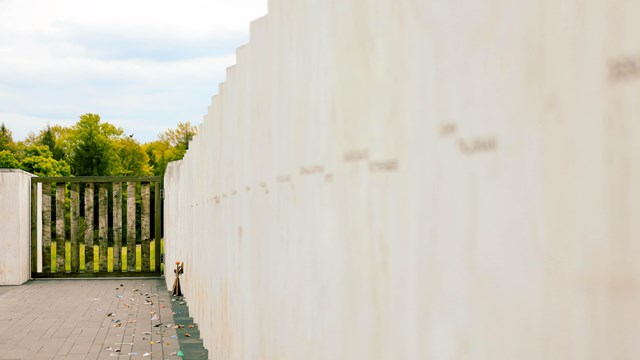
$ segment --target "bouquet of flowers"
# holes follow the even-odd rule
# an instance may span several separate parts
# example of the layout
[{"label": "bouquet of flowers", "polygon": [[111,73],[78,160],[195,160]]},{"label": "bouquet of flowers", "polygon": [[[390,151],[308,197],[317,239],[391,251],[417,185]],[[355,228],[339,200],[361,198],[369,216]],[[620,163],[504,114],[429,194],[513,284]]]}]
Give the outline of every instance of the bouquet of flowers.
[{"label": "bouquet of flowers", "polygon": [[176,276],[173,286],[172,291],[172,295],[175,296],[181,296],[183,295],[181,291],[180,279],[179,276],[184,273],[183,272],[184,268],[184,263],[179,262],[181,261],[176,261],[176,269],[174,269],[174,273]]}]

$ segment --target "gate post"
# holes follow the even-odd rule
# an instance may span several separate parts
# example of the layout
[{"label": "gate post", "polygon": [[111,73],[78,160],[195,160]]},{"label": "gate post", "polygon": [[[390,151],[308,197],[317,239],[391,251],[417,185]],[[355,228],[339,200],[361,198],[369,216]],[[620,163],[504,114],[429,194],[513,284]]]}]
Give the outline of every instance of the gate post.
[{"label": "gate post", "polygon": [[31,273],[31,196],[31,179],[34,175],[15,169],[0,169],[0,227],[3,231],[0,231],[0,285],[19,285],[29,280]]}]

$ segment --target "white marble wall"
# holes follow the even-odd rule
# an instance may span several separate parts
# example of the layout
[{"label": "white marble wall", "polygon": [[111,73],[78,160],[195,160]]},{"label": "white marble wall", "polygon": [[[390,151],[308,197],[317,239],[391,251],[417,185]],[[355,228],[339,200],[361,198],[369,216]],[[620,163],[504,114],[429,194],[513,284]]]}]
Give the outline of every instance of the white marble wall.
[{"label": "white marble wall", "polygon": [[[169,167],[166,176],[166,261],[186,261],[183,288],[212,359],[370,359],[640,359],[640,60],[640,1],[535,1],[479,0],[474,2],[406,0],[279,0],[270,2],[269,15],[251,23],[251,42],[237,50],[237,65],[230,67],[184,160]],[[168,266],[168,284],[174,279]]]},{"label": "white marble wall", "polygon": [[32,175],[21,170],[9,169],[0,169],[0,285],[19,285],[30,279],[30,237],[31,225],[30,221],[31,197],[31,180]]}]

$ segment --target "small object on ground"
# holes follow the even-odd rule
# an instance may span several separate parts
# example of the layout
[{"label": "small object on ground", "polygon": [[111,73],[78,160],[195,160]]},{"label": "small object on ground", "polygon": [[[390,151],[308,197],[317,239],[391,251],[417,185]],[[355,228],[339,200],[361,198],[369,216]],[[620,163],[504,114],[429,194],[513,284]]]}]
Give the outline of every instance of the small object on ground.
[{"label": "small object on ground", "polygon": [[107,317],[109,317],[115,316],[115,313],[111,313],[113,312],[109,313],[108,312]]},{"label": "small object on ground", "polygon": [[188,333],[185,333],[184,336],[186,337],[190,337],[192,336]]},{"label": "small object on ground", "polygon": [[176,277],[173,284],[172,291],[172,295],[177,296],[182,296],[182,294],[180,282],[180,275],[183,274],[184,268],[184,263],[179,262],[181,261],[176,261],[176,269],[174,269],[174,273]]},{"label": "small object on ground", "polygon": [[193,328],[196,327],[192,324],[189,324],[188,327],[189,328]]}]

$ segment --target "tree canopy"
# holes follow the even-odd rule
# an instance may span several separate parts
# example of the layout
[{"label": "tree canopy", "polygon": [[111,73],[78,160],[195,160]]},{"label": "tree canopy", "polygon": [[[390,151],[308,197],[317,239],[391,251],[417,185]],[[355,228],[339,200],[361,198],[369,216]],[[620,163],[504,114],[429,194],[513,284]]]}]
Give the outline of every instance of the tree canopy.
[{"label": "tree canopy", "polygon": [[64,127],[59,125],[49,126],[37,133],[30,133],[24,141],[14,142],[11,131],[3,124],[0,125],[0,168],[19,168],[39,176],[102,176],[117,175],[130,176],[163,175],[168,163],[183,158],[188,148],[188,144],[196,133],[196,128],[188,122],[180,122],[175,129],[168,129],[158,135],[158,140],[142,144],[130,136],[125,135],[124,130],[102,120],[98,114],[88,113],[80,116],[79,120],[71,127]]},{"label": "tree canopy", "polygon": [[145,148],[150,160],[149,160],[154,170],[154,175],[163,175],[168,163],[174,161],[182,159],[186,153],[189,143],[197,133],[197,128],[188,122],[180,122],[176,129],[169,129],[159,135],[159,140],[146,144]]}]

